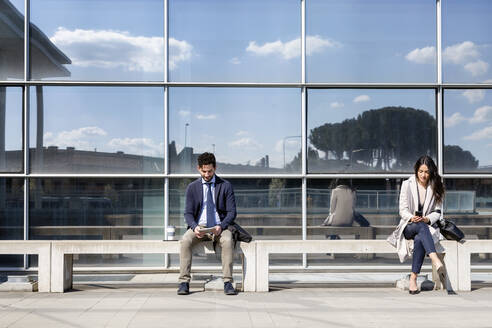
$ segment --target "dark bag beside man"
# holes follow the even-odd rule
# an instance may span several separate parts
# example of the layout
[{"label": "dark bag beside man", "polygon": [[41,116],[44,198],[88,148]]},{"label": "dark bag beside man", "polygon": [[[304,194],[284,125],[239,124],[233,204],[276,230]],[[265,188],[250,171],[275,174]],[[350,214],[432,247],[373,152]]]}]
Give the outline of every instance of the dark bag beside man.
[{"label": "dark bag beside man", "polygon": [[244,242],[248,243],[252,241],[252,236],[244,229],[238,224],[234,222],[235,223],[230,224],[227,229],[232,233],[233,238],[235,242],[239,241],[240,242]]}]

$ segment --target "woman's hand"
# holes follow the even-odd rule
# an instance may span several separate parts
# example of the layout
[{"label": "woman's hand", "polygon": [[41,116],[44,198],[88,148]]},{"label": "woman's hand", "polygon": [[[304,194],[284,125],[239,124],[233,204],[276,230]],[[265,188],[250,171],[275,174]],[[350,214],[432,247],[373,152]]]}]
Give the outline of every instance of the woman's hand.
[{"label": "woman's hand", "polygon": [[415,216],[410,219],[410,222],[414,222],[416,223],[420,222],[429,223],[430,221],[427,217],[423,217]]}]

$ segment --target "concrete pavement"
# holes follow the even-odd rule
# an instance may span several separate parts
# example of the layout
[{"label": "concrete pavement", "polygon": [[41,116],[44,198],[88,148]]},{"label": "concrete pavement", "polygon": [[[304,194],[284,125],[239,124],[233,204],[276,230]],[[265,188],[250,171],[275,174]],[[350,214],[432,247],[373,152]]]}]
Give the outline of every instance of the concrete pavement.
[{"label": "concrete pavement", "polygon": [[241,293],[236,296],[226,296],[221,292],[203,292],[203,288],[192,288],[193,294],[186,296],[176,296],[176,288],[113,287],[109,285],[75,285],[77,290],[63,294],[27,293],[12,292],[0,294],[0,327],[197,327],[413,327],[492,327],[492,288],[486,287],[450,296],[444,291],[429,291],[413,296],[394,288],[303,288],[279,289],[266,293]]}]

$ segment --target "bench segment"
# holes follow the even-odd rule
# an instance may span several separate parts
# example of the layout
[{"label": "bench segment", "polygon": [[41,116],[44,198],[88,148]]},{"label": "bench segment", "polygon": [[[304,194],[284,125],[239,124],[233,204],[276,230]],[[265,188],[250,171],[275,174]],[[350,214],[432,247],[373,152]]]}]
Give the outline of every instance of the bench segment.
[{"label": "bench segment", "polygon": [[[161,253],[176,254],[180,254],[180,241],[140,240],[100,240],[96,241],[92,240],[71,240],[67,241],[52,241],[51,292],[63,292],[72,288],[73,282],[73,254],[116,254],[129,253],[142,254],[147,253],[156,254]],[[255,291],[256,287],[256,248],[254,243],[245,243],[241,242],[236,245],[236,252],[242,252],[243,256],[243,285],[244,291]],[[213,247],[211,242],[201,242],[193,249],[203,253],[214,253]]]},{"label": "bench segment", "polygon": [[458,290],[463,291],[471,291],[471,253],[492,253],[492,240],[466,240],[458,243],[458,257],[459,261],[458,265],[459,275],[459,281]]},{"label": "bench segment", "polygon": [[38,292],[50,292],[51,274],[51,241],[16,240],[0,240],[0,254],[16,255],[17,254],[34,254],[38,255]]},{"label": "bench segment", "polygon": [[[288,253],[388,253],[396,253],[396,249],[384,240],[286,240],[260,240],[256,241],[257,261],[257,286],[256,290],[260,292],[265,292],[269,291],[269,255],[273,253],[287,254]],[[454,290],[458,288],[458,276],[457,243],[453,241],[442,241],[441,244],[445,250],[446,255],[444,259],[447,270],[447,279],[446,286],[448,290]]]}]

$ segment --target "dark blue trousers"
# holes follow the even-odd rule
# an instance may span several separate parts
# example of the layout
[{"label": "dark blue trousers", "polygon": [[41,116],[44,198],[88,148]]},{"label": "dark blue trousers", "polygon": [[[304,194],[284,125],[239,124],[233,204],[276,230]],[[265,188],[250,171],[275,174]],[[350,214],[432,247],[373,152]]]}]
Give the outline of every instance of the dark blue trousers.
[{"label": "dark blue trousers", "polygon": [[416,274],[420,273],[421,268],[426,254],[436,252],[435,246],[427,224],[423,222],[419,222],[417,223],[409,223],[405,228],[403,232],[405,239],[409,240],[413,239],[414,241],[413,257],[412,264],[412,272]]}]

